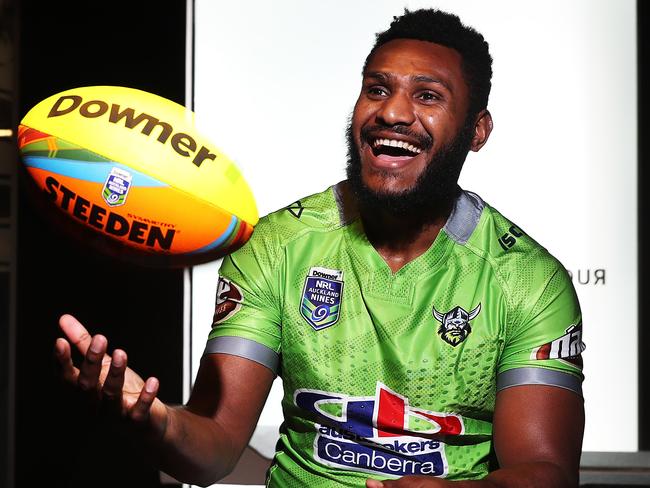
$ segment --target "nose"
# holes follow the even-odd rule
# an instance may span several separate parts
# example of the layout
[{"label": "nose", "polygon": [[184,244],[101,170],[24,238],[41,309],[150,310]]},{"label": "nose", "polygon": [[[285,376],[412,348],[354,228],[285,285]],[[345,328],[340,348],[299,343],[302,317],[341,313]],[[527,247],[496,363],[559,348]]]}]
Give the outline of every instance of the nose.
[{"label": "nose", "polygon": [[377,121],[388,126],[403,125],[411,125],[415,120],[415,116],[413,108],[410,98],[406,93],[397,92],[392,94],[384,100],[376,114]]}]

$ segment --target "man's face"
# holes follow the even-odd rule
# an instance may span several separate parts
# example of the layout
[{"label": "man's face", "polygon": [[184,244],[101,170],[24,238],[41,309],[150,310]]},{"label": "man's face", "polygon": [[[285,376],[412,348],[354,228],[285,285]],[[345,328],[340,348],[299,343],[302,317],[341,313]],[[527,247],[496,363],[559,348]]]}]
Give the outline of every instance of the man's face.
[{"label": "man's face", "polygon": [[389,42],[379,48],[369,61],[363,77],[362,89],[354,110],[349,132],[350,158],[348,173],[358,172],[365,191],[390,200],[391,196],[408,199],[411,193],[421,192],[420,200],[433,191],[435,200],[436,189],[420,188],[424,186],[439,186],[438,194],[444,186],[455,188],[456,180],[472,141],[473,127],[466,123],[469,102],[467,85],[463,76],[461,55],[455,50],[430,42],[407,39],[397,39]]}]

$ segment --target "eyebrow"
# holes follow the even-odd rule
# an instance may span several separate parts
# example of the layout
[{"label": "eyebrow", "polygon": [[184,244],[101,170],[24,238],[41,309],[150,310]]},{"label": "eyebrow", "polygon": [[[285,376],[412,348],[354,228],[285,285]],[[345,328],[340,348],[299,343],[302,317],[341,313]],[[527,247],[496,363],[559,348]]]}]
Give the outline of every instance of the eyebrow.
[{"label": "eyebrow", "polygon": [[[409,78],[414,82],[435,83],[440,85],[447,89],[449,92],[454,93],[450,85],[444,81],[438,78],[434,78],[427,75],[421,75],[413,75]],[[396,77],[390,73],[378,72],[369,72],[364,74],[364,77],[376,79],[383,82],[389,81],[392,78]]]}]

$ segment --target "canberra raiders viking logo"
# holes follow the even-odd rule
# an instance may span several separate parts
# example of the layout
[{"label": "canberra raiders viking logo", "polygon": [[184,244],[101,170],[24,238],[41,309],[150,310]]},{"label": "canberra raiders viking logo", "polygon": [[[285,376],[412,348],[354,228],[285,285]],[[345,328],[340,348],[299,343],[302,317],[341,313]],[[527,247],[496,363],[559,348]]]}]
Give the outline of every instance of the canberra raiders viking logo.
[{"label": "canberra raiders viking logo", "polygon": [[480,303],[469,313],[459,305],[444,314],[438,311],[433,306],[433,315],[441,324],[437,332],[443,340],[454,347],[464,341],[471,331],[470,321],[477,317],[481,309]]}]

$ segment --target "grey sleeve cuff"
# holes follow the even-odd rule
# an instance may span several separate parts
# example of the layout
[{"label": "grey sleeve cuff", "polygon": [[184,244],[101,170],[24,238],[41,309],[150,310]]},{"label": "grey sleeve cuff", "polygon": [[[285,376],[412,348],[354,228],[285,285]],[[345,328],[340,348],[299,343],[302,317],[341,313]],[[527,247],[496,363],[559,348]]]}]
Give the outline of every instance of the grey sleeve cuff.
[{"label": "grey sleeve cuff", "polygon": [[508,370],[498,375],[497,380],[497,391],[499,391],[513,386],[528,385],[532,384],[554,386],[570,390],[582,396],[582,380],[578,377],[567,372],[535,367],[522,367]]},{"label": "grey sleeve cuff", "polygon": [[268,368],[275,374],[277,374],[279,365],[279,354],[272,349],[264,345],[249,339],[233,336],[222,336],[208,340],[204,354],[221,353],[233,355],[249,359],[259,363]]}]

